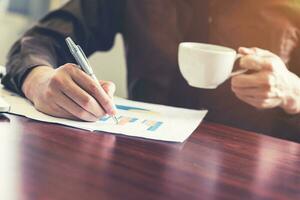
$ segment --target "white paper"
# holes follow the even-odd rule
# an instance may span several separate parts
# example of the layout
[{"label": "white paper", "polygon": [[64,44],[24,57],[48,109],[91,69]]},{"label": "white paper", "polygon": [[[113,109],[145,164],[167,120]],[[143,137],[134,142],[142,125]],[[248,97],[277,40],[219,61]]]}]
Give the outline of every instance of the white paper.
[{"label": "white paper", "polygon": [[110,117],[106,116],[96,122],[85,122],[63,119],[50,116],[37,111],[29,101],[15,94],[1,88],[1,97],[11,105],[10,113],[24,116],[36,120],[46,122],[59,124],[92,131],[103,131],[113,133],[150,139],[174,142],[182,142],[186,140],[198,126],[206,115],[207,111],[200,110],[193,110],[153,104],[137,102],[119,98],[115,98],[118,113],[116,116],[118,119],[119,123],[115,124],[114,120]]}]

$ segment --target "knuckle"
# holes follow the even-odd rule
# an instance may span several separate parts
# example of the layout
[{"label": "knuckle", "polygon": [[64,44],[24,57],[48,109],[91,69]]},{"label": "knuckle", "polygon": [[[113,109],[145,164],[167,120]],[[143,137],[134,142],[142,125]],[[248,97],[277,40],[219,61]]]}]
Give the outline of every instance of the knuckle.
[{"label": "knuckle", "polygon": [[58,76],[55,76],[51,78],[50,83],[50,87],[59,87],[63,85],[63,83],[62,79]]},{"label": "knuckle", "polygon": [[89,89],[92,94],[97,94],[99,90],[96,84],[92,83],[89,85]]},{"label": "knuckle", "polygon": [[77,68],[75,66],[77,65],[70,63],[66,63],[68,64],[63,65],[63,70],[70,73],[72,72]]},{"label": "knuckle", "polygon": [[84,109],[88,109],[90,107],[92,100],[90,97],[84,97],[82,100],[82,106]]},{"label": "knuckle", "polygon": [[47,89],[45,92],[45,95],[46,99],[51,99],[54,95],[53,91],[51,89]]},{"label": "knuckle", "polygon": [[71,69],[76,65],[72,63],[66,63],[66,64],[62,66],[67,69]]}]

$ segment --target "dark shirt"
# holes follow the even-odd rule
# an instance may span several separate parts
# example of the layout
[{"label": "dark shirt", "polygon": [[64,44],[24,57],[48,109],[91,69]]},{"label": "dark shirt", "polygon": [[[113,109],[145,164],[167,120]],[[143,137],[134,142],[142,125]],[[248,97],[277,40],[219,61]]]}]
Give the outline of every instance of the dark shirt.
[{"label": "dark shirt", "polygon": [[40,65],[48,65],[56,68],[68,62],[74,62],[64,41],[67,36],[71,36],[90,55],[96,51],[107,51],[113,46],[115,35],[120,32],[124,39],[127,62],[129,99],[197,109],[209,109],[206,119],[212,121],[283,138],[300,141],[299,115],[288,115],[278,108],[263,110],[259,110],[237,99],[230,88],[230,80],[214,90],[204,90],[190,87],[183,78],[179,71],[177,60],[178,44],[183,41],[212,43],[231,47],[236,49],[240,46],[253,47],[258,47],[272,51],[281,57],[293,73],[300,74],[300,44],[299,40],[300,18],[300,2],[293,0],[182,0],[72,0],[61,8],[49,14],[23,36],[13,47],[9,54],[7,66],[8,73],[2,82],[6,87],[22,94],[21,87],[25,77],[33,67]]}]

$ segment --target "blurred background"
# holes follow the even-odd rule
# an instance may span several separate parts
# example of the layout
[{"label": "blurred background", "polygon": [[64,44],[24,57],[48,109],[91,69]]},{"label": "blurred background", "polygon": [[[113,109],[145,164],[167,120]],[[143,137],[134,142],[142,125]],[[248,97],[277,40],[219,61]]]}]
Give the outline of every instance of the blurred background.
[{"label": "blurred background", "polygon": [[[0,65],[4,65],[6,61],[6,56],[12,44],[28,29],[33,25],[50,10],[56,9],[69,0],[0,0]],[[110,80],[114,82],[117,86],[116,96],[127,97],[126,76],[126,72],[124,52],[122,37],[117,35],[114,47],[110,52],[98,52],[91,56],[90,60],[96,74],[99,79]]]}]

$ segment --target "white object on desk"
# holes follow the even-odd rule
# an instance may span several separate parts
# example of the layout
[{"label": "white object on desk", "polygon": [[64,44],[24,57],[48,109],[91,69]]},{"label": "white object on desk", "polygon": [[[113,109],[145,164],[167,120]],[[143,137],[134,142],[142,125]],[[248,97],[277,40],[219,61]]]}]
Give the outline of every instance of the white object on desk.
[{"label": "white object on desk", "polygon": [[0,112],[9,112],[10,108],[10,106],[5,100],[1,98],[1,95],[0,97]]},{"label": "white object on desk", "polygon": [[10,113],[24,116],[40,121],[59,124],[92,131],[103,131],[113,133],[150,139],[174,142],[183,142],[189,137],[198,126],[206,115],[207,111],[192,110],[152,104],[137,102],[118,98],[114,99],[117,106],[119,123],[116,125],[111,117],[107,116],[96,122],[85,122],[63,119],[50,116],[37,111],[29,101],[6,90],[0,88],[0,94],[11,106]]},{"label": "white object on desk", "polygon": [[[3,95],[4,95],[1,91],[4,90],[2,85],[0,85],[0,114],[2,112],[9,112],[10,110],[10,104],[8,104],[8,102],[4,100]],[[1,73],[1,67],[3,66],[0,66],[0,75]]]},{"label": "white object on desk", "polygon": [[0,65],[0,81],[2,77],[3,76],[6,74],[6,68]]}]

